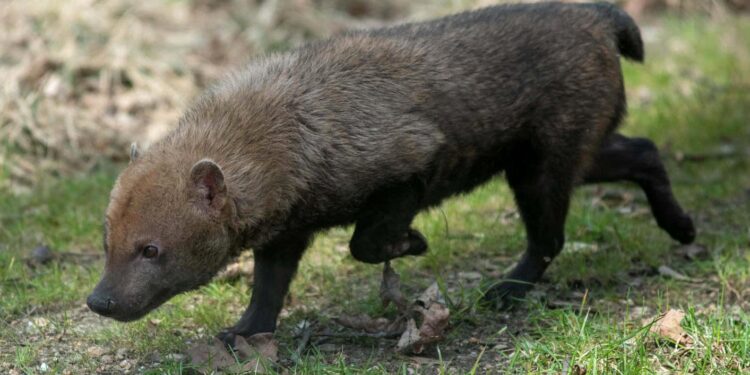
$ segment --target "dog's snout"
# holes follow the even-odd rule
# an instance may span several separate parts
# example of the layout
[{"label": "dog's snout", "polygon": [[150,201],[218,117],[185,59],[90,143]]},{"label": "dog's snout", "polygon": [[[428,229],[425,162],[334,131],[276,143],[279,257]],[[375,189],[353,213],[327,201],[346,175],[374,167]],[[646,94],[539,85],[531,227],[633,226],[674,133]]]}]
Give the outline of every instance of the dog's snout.
[{"label": "dog's snout", "polygon": [[91,294],[87,299],[87,304],[90,309],[96,313],[105,316],[107,316],[111,314],[115,306],[115,301],[111,298],[106,296],[102,296],[95,294]]}]

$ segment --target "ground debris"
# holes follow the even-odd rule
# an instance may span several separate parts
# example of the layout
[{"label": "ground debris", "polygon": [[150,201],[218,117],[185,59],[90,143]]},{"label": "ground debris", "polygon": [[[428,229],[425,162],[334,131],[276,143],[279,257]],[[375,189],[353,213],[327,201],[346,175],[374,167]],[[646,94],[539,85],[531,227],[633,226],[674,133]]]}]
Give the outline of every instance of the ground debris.
[{"label": "ground debris", "polygon": [[201,373],[212,373],[218,371],[229,373],[254,373],[259,374],[272,372],[272,367],[278,360],[278,344],[271,333],[260,333],[246,338],[236,335],[235,342],[235,350],[231,353],[220,339],[213,338],[211,342],[198,344],[189,349],[186,354],[190,357],[191,365]]},{"label": "ground debris", "polygon": [[370,333],[393,332],[401,333],[404,329],[404,319],[396,319],[392,321],[386,318],[373,318],[368,315],[363,313],[355,316],[345,316],[333,318],[334,322],[342,326],[352,329],[363,331]]},{"label": "ground debris", "polygon": [[672,278],[679,281],[689,281],[693,280],[689,277],[675,270],[670,267],[665,265],[662,265],[658,267],[658,271],[660,275]]},{"label": "ground debris", "polygon": [[396,349],[403,353],[413,353],[418,354],[422,352],[426,345],[436,342],[442,339],[449,322],[450,313],[443,300],[439,290],[438,284],[435,282],[426,289],[414,303],[412,310],[417,315],[421,315],[421,323],[418,327],[414,318],[407,320],[407,328],[399,340]]},{"label": "ground debris", "polygon": [[659,337],[673,343],[678,346],[689,348],[693,347],[693,340],[684,330],[680,324],[686,314],[679,310],[671,309],[656,319],[650,329],[650,332],[654,333]]},{"label": "ground debris", "polygon": [[384,266],[380,292],[380,296],[384,306],[394,303],[399,312],[399,316],[392,320],[384,318],[373,318],[366,314],[339,317],[332,319],[337,323],[345,327],[365,332],[376,337],[389,337],[395,335],[399,336],[399,340],[396,346],[396,350],[405,354],[419,354],[423,352],[425,347],[442,339],[449,322],[450,313],[441,294],[437,282],[432,283],[411,305],[407,303],[400,290],[400,278],[387,261]]},{"label": "ground debris", "polygon": [[53,259],[54,255],[51,249],[47,246],[42,245],[37,247],[33,249],[29,261],[33,263],[33,264],[37,264],[42,265],[47,263]]},{"label": "ground debris", "polygon": [[683,245],[679,246],[676,250],[677,253],[683,257],[688,260],[702,260],[708,258],[709,254],[707,247],[703,245],[692,243],[694,244]]}]

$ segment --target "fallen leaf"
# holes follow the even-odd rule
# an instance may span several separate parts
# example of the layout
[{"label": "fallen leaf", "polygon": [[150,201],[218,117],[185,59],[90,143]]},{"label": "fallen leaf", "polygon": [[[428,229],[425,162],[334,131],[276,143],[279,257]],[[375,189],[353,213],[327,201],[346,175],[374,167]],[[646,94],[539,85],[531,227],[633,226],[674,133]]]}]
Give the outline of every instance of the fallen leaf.
[{"label": "fallen leaf", "polygon": [[414,317],[408,320],[406,329],[399,340],[396,349],[401,352],[406,353],[413,353],[417,354],[421,353],[426,345],[433,343],[442,339],[449,322],[450,311],[445,305],[440,294],[437,283],[433,283],[422,294],[416,301],[413,307],[413,311],[422,316],[422,322],[418,329]]},{"label": "fallen leaf", "polygon": [[[376,334],[385,333],[402,333],[395,349],[401,352],[406,353],[419,354],[424,350],[425,346],[442,339],[445,330],[448,326],[450,313],[441,294],[437,282],[430,285],[414,302],[409,309],[400,289],[400,276],[385,262],[380,292],[384,307],[393,302],[401,313],[395,320],[389,320],[385,318],[373,318],[366,314],[362,314],[352,317],[339,317],[332,319],[337,323],[348,328],[354,329]],[[418,319],[422,324],[417,324]]]},{"label": "fallen leaf", "polygon": [[411,349],[411,351],[415,353],[419,353],[423,350],[423,346],[419,345],[420,338],[420,334],[414,319],[409,319],[405,330],[398,342],[396,348],[399,351],[403,351],[406,349]]},{"label": "fallen leaf", "polygon": [[379,294],[384,308],[393,303],[397,308],[399,312],[404,313],[407,309],[407,300],[402,294],[400,288],[400,277],[391,267],[389,262],[385,262],[384,266],[382,279]]},{"label": "fallen leaf", "polygon": [[659,274],[663,276],[669,277],[674,279],[676,280],[684,281],[688,281],[692,280],[688,277],[669,267],[665,265],[661,265],[658,269]]},{"label": "fallen leaf", "polygon": [[439,285],[435,282],[434,282],[417,298],[415,303],[423,307],[428,308],[434,303],[443,304],[444,306],[445,302],[439,290]]},{"label": "fallen leaf", "polygon": [[688,348],[692,346],[693,342],[692,338],[686,333],[680,324],[686,314],[680,310],[670,309],[667,313],[657,319],[650,328],[650,332],[657,334],[660,337],[666,339],[674,344]]},{"label": "fallen leaf", "polygon": [[194,346],[187,350],[186,354],[190,357],[191,363],[197,370],[209,372],[228,367],[236,364],[234,357],[227,351],[226,347],[222,341],[214,337],[210,344],[202,343]]},{"label": "fallen leaf", "polygon": [[278,360],[278,344],[271,333],[259,333],[246,339],[240,335],[235,337],[235,352],[231,353],[219,338],[213,338],[210,344],[198,344],[189,349],[186,354],[190,357],[191,363],[198,371],[209,373],[220,371],[231,373],[245,373],[249,372],[261,374],[271,372],[271,365]]},{"label": "fallen leaf", "polygon": [[262,374],[271,371],[271,365],[278,361],[278,344],[274,338],[272,333],[260,333],[246,338],[238,336],[235,341],[235,347],[237,356],[242,364],[236,364],[227,369],[231,372],[245,373],[249,372]]}]

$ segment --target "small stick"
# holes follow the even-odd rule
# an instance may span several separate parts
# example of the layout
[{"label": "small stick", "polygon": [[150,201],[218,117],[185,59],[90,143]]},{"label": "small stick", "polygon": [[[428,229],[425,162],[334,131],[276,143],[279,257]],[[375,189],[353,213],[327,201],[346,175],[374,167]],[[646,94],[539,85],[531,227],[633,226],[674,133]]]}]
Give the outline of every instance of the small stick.
[{"label": "small stick", "polygon": [[308,344],[312,335],[312,331],[311,326],[308,322],[304,326],[300,343],[295,351],[292,356],[293,361],[298,364],[301,362],[302,353]]},{"label": "small stick", "polygon": [[376,338],[395,338],[400,337],[404,332],[395,331],[393,332],[384,332],[372,333],[360,332],[338,333],[327,332],[315,333],[311,336],[320,337],[345,338],[359,338],[363,337]]}]

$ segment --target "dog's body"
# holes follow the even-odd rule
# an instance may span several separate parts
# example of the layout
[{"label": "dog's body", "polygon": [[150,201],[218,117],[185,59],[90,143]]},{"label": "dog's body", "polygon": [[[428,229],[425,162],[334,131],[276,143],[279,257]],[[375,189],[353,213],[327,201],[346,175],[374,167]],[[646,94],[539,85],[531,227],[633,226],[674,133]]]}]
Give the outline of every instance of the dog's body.
[{"label": "dog's body", "polygon": [[660,226],[681,243],[694,240],[693,224],[676,202],[654,145],[646,139],[630,139],[614,133],[626,109],[619,55],[642,61],[643,51],[638,29],[629,17],[610,5],[535,4],[492,7],[432,21],[377,30],[352,32],[280,55],[267,57],[226,79],[198,100],[168,137],[134,160],[117,181],[107,213],[107,269],[102,281],[88,301],[94,311],[122,320],[136,319],[175,294],[206,282],[243,248],[253,247],[255,258],[255,284],[251,303],[241,320],[223,338],[274,330],[286,290],[311,236],[322,228],[357,223],[350,247],[354,257],[371,264],[426,251],[425,239],[409,225],[418,211],[439,204],[445,197],[469,191],[504,170],[527,228],[528,250],[509,278],[523,283],[504,282],[487,293],[496,302],[523,295],[562,248],[564,222],[572,189],[579,183],[624,180],[636,182],[644,189]]}]

